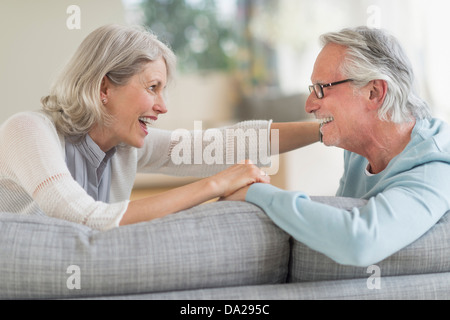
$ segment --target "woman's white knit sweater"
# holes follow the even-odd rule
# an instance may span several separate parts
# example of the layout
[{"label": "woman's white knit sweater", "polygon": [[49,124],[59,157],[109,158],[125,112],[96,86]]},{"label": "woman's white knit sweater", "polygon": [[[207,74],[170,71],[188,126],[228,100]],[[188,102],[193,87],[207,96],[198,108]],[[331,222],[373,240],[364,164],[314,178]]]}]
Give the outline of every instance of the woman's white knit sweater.
[{"label": "woman's white knit sweater", "polygon": [[[228,164],[218,165],[195,164],[194,152],[191,152],[192,164],[175,164],[172,160],[172,150],[180,150],[180,143],[189,143],[192,151],[195,139],[181,139],[173,141],[171,131],[150,129],[145,145],[140,149],[127,146],[119,146],[116,153],[112,159],[110,203],[96,201],[72,178],[65,161],[65,138],[57,132],[53,122],[43,112],[24,112],[11,117],[0,128],[0,212],[11,212],[23,214],[34,214],[38,213],[86,225],[94,229],[107,230],[118,226],[127,208],[135,177],[137,172],[158,173],[182,176],[192,176],[203,177],[211,175],[226,168]],[[229,128],[240,129],[269,130],[270,121],[246,121]],[[205,139],[201,139],[204,148],[212,145]],[[253,144],[257,141],[247,141],[246,145]],[[226,148],[226,142],[218,144]],[[226,128],[221,130],[224,138]],[[224,150],[225,155],[230,150]]]}]

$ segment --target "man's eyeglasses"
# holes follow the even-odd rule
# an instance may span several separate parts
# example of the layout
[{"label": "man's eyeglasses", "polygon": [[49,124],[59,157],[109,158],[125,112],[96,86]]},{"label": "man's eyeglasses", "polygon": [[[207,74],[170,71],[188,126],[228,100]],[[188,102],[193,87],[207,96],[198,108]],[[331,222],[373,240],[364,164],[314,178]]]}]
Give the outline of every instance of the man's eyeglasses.
[{"label": "man's eyeglasses", "polygon": [[329,87],[340,84],[345,83],[351,81],[353,81],[353,79],[348,79],[344,80],[327,84],[319,84],[321,83],[314,84],[309,86],[309,90],[311,94],[314,90],[316,96],[318,99],[322,99],[324,97],[323,88]]}]

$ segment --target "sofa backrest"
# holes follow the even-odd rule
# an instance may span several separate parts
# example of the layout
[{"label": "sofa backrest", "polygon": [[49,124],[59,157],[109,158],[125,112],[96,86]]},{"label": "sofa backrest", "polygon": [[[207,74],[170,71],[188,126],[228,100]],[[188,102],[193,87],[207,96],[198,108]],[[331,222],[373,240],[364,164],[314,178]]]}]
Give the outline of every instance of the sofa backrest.
[{"label": "sofa backrest", "polygon": [[96,231],[81,225],[48,217],[0,213],[0,299],[26,299],[69,298],[120,295],[195,289],[281,283],[286,281],[290,248],[288,235],[274,225],[270,219],[256,206],[243,202],[216,202],[203,205],[153,221],[121,227],[105,232]]},{"label": "sofa backrest", "polygon": [[[393,276],[450,272],[450,212],[443,216],[438,223],[418,240],[384,260],[376,264],[381,276]],[[297,241],[293,241],[289,269],[288,282],[316,281],[350,279],[359,278],[368,278],[371,274],[373,268],[363,267],[358,267],[341,265],[324,255],[307,247],[307,246]],[[365,204],[363,200],[347,198],[321,197],[317,197],[312,200],[326,203],[335,206],[349,210],[354,207],[359,207]]]}]

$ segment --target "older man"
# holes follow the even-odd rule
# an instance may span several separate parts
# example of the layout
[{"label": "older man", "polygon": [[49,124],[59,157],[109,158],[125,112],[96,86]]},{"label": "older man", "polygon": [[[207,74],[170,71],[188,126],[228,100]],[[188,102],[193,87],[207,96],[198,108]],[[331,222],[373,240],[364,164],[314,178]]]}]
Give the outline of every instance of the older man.
[{"label": "older man", "polygon": [[350,212],[311,201],[307,194],[300,192],[283,191],[270,185],[256,184],[240,190],[228,199],[244,199],[261,207],[274,222],[298,240],[342,264],[366,266],[380,261],[416,240],[434,225],[450,208],[450,127],[445,123],[431,117],[428,106],[413,91],[414,76],[409,62],[397,40],[383,31],[361,27],[321,36],[323,48],[316,60],[311,78],[310,95],[306,103],[306,110],[320,119],[322,139],[325,145],[344,148],[344,172],[337,195],[367,199],[369,203],[361,208],[354,208]]}]

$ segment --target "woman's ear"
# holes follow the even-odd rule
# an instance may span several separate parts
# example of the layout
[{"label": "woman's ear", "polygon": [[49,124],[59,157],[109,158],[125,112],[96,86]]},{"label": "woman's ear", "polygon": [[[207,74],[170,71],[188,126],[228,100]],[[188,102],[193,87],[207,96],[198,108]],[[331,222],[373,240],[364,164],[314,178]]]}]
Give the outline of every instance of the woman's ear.
[{"label": "woman's ear", "polygon": [[377,109],[383,105],[387,93],[388,87],[388,83],[384,80],[374,80],[369,83],[369,103],[371,108],[376,109]]},{"label": "woman's ear", "polygon": [[102,80],[100,90],[100,98],[104,106],[105,105],[106,105],[108,101],[108,100],[109,80],[107,76],[105,75]]}]

